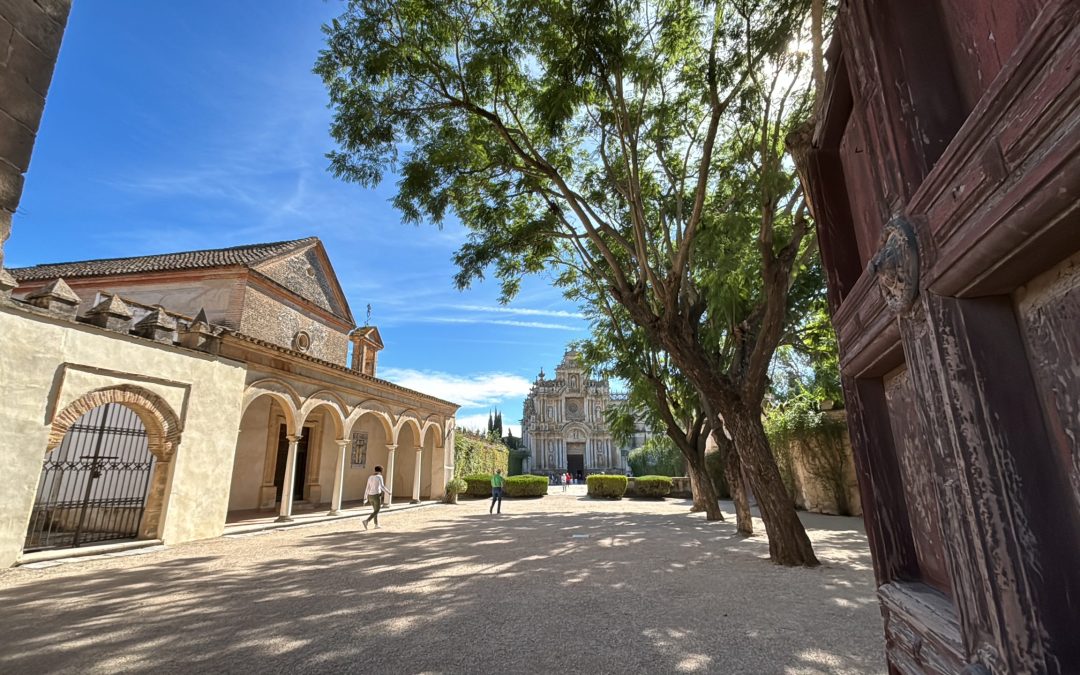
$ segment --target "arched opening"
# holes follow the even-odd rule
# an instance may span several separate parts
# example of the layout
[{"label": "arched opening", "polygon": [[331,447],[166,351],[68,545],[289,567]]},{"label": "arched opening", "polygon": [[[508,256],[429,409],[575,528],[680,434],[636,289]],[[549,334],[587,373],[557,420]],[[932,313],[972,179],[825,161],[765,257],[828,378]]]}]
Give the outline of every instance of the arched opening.
[{"label": "arched opening", "polygon": [[288,436],[294,433],[296,428],[296,415],[288,398],[271,393],[259,393],[250,399],[243,413],[237,439],[230,490],[228,509],[230,513],[273,509],[279,500],[284,482],[284,460],[281,455],[288,450]]},{"label": "arched opening", "polygon": [[300,508],[313,508],[317,505],[330,502],[334,485],[339,449],[337,441],[344,437],[344,421],[338,408],[325,403],[320,403],[310,408],[303,424],[304,432],[301,443],[307,440],[304,457],[298,455],[294,494],[294,507],[300,501]]},{"label": "arched opening", "polygon": [[394,474],[392,478],[392,490],[394,503],[409,502],[413,497],[414,476],[419,459],[417,449],[420,443],[420,437],[419,428],[415,420],[406,419],[398,430],[397,447],[395,454]]},{"label": "arched opening", "polygon": [[91,391],[73,402],[54,417],[24,544],[24,551],[78,547],[88,544],[157,537],[166,499],[166,489],[172,457],[180,439],[179,419],[165,401],[151,392],[135,386],[122,386]]},{"label": "arched opening", "polygon": [[343,501],[363,501],[367,478],[372,475],[376,466],[382,466],[386,471],[388,466],[388,445],[392,436],[392,430],[385,416],[381,412],[363,411],[353,421],[350,431],[343,482]]}]

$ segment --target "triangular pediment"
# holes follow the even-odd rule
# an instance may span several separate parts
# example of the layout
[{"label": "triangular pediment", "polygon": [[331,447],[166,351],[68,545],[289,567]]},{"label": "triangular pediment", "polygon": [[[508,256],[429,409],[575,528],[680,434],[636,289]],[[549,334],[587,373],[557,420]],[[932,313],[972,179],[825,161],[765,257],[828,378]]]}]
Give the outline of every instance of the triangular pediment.
[{"label": "triangular pediment", "polygon": [[313,304],[351,323],[353,322],[352,315],[334,271],[320,243],[316,241],[306,247],[286,253],[254,265],[252,269]]}]

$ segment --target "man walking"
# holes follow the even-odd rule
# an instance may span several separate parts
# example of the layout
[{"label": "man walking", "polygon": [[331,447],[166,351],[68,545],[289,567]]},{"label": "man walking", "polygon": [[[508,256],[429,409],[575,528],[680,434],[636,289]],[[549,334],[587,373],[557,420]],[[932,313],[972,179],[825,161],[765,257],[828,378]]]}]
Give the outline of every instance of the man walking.
[{"label": "man walking", "polygon": [[391,494],[384,483],[381,466],[376,466],[374,470],[376,472],[368,479],[365,491],[365,497],[372,504],[373,510],[369,517],[362,522],[365,529],[368,529],[368,523],[373,520],[376,530],[380,527],[378,520],[378,515],[382,505],[382,497],[384,493],[390,498]]},{"label": "man walking", "polygon": [[491,481],[492,489],[492,501],[489,510],[489,514],[498,506],[497,513],[501,513],[501,507],[504,479],[501,473],[501,469],[496,469],[495,473],[492,477]]}]

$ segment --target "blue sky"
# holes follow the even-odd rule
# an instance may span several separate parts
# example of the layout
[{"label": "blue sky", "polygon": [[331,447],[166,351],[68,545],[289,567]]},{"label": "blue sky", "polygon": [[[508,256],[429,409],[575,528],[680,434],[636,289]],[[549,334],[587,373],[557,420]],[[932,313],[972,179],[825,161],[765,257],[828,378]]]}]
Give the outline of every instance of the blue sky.
[{"label": "blue sky", "polygon": [[341,2],[313,0],[254,0],[155,2],[92,1],[74,3],[19,210],[5,253],[9,267],[59,261],[156,253],[316,236],[322,238],[359,322],[369,302],[387,348],[380,355],[380,376],[462,404],[459,426],[485,425],[488,410],[497,405],[516,434],[522,399],[541,366],[551,373],[569,341],[586,337],[586,325],[544,278],[530,279],[510,307],[497,305],[498,285],[488,281],[462,293],[453,288],[451,256],[466,235],[456,223],[444,228],[404,225],[388,201],[395,190],[392,178],[374,191],[337,181],[326,170],[325,153],[332,148],[324,87],[311,70],[322,43],[321,25],[341,11]]}]

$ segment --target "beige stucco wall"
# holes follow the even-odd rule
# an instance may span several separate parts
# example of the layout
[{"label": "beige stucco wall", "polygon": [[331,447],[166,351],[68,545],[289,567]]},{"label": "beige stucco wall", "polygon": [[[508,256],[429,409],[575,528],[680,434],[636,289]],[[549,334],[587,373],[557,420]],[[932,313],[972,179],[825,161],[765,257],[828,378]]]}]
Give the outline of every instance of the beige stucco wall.
[{"label": "beige stucco wall", "polygon": [[271,417],[272,398],[265,396],[254,400],[242,417],[237,441],[235,459],[232,470],[232,475],[228,506],[229,510],[246,510],[259,508],[260,491],[265,467],[267,446]]},{"label": "beige stucco wall", "polygon": [[245,376],[244,366],[227,360],[85,326],[34,315],[6,306],[0,306],[0,334],[5,342],[0,352],[0,383],[7,398],[0,410],[0,462],[4,470],[4,489],[0,490],[0,568],[12,565],[20,554],[35,494],[52,419],[67,404],[93,389],[131,383],[159,395],[172,407],[185,429],[175,453],[160,533],[166,544],[215,536],[223,531]]}]

